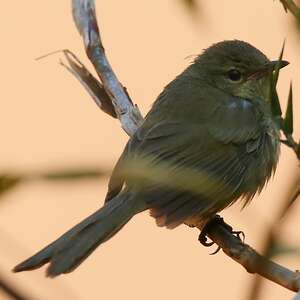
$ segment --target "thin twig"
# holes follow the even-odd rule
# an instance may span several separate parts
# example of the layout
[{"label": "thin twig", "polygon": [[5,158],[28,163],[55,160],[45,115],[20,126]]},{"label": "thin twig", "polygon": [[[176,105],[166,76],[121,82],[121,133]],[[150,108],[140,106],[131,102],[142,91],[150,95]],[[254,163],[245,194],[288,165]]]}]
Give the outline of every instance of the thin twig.
[{"label": "thin twig", "polygon": [[118,118],[116,112],[109,95],[107,93],[104,88],[102,83],[93,76],[81,62],[74,53],[66,49],[62,51],[67,61],[68,65],[61,61],[60,60],[60,64],[70,72],[84,87],[95,102],[99,107],[102,110],[114,118]]},{"label": "thin twig", "polygon": [[[111,99],[123,128],[131,137],[143,122],[142,116],[133,104],[125,90],[116,77],[106,57],[99,33],[95,11],[94,1],[90,0],[73,0],[73,14],[76,25],[83,38],[87,54],[94,66],[103,84],[104,88]],[[219,246],[221,247],[225,254],[243,266],[249,273],[256,273],[284,287],[293,291],[300,291],[300,274],[277,264],[262,256],[249,246],[243,243],[229,231],[221,225],[215,224],[208,229],[208,237]]]}]

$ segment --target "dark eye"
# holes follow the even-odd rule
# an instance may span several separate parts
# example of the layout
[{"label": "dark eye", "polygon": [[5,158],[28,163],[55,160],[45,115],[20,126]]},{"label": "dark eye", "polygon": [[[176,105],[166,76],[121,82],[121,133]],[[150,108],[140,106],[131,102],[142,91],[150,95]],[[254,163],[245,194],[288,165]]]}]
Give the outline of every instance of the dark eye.
[{"label": "dark eye", "polygon": [[232,81],[240,81],[242,77],[242,75],[240,71],[236,69],[233,69],[229,70],[227,74],[229,79]]}]

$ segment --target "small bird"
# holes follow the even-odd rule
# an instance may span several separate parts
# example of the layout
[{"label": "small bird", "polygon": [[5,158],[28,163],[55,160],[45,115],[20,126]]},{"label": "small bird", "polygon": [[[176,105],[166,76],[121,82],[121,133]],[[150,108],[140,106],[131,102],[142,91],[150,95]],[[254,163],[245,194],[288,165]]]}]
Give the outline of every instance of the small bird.
[{"label": "small bird", "polygon": [[217,213],[241,198],[245,206],[264,186],[275,170],[278,161],[280,144],[279,129],[272,117],[270,106],[270,77],[276,65],[281,68],[287,65],[286,61],[271,61],[260,51],[248,43],[236,40],[218,42],[205,50],[178,76],[166,86],[153,105],[143,124],[129,140],[111,175],[104,206],[71,229],[49,245],[14,268],[14,272],[36,269],[49,262],[47,275],[51,277],[70,272],[79,266],[98,246],[112,237],[136,214],[149,209],[159,226],[174,228],[182,224],[200,227]]}]

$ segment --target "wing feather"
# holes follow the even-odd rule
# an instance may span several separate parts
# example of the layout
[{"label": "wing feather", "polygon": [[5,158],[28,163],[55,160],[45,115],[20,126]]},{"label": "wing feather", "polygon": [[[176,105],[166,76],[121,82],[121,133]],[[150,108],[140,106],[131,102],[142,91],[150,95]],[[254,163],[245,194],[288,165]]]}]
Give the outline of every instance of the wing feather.
[{"label": "wing feather", "polygon": [[[196,123],[194,115],[192,121],[170,118],[163,119],[160,115],[158,122],[154,123],[155,118],[150,112],[145,123],[130,140],[114,171],[110,181],[109,198],[119,192],[124,184],[137,193],[136,197],[143,197],[151,209],[151,215],[156,218],[158,225],[172,228],[182,223],[187,219],[196,215],[205,216],[219,211],[235,202],[244,193],[243,186],[248,167],[249,158],[260,146],[261,135],[260,116],[252,102],[237,98],[231,98],[224,102],[214,102],[214,108],[210,110],[204,109],[211,112],[206,116],[201,115],[201,122]],[[133,161],[144,161],[144,171],[153,174],[145,180],[125,178],[118,175],[124,164]],[[160,114],[156,104],[153,114]],[[163,175],[159,174],[162,170]]]}]

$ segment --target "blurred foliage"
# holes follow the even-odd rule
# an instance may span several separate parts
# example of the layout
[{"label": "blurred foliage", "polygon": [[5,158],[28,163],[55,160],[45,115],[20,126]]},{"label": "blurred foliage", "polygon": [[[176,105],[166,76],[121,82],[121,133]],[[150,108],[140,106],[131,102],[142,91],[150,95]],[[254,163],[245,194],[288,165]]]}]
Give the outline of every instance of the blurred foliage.
[{"label": "blurred foliage", "polygon": [[199,16],[200,11],[201,13],[200,0],[180,0],[186,9],[190,14],[193,17]]},{"label": "blurred foliage", "polygon": [[294,21],[292,25],[293,25],[296,30],[297,30],[298,34],[300,33],[300,4],[298,0],[298,5],[292,0],[280,0],[281,4],[282,4],[284,9],[287,13],[290,12],[293,16],[294,17],[293,20]]},{"label": "blurred foliage", "polygon": [[38,177],[45,180],[54,181],[70,181],[88,179],[97,179],[103,176],[107,175],[107,172],[99,169],[85,168],[72,168],[68,169],[65,169],[59,170],[52,172],[48,172],[42,173],[36,176]]},{"label": "blurred foliage", "polygon": [[269,257],[272,258],[280,256],[289,255],[296,255],[300,257],[300,249],[297,247],[296,247],[289,245],[285,242],[280,242],[275,240],[273,245],[268,254],[269,254]]},{"label": "blurred foliage", "polygon": [[66,181],[72,182],[73,181],[86,179],[87,180],[98,179],[102,177],[107,175],[108,172],[99,168],[81,167],[71,167],[73,168],[68,168],[51,171],[47,171],[38,173],[19,174],[13,173],[6,173],[0,174],[0,197],[7,192],[12,190],[16,187],[21,183],[26,182],[38,180],[43,180],[51,182]]},{"label": "blurred foliage", "polygon": [[280,0],[286,12],[288,12],[292,13],[294,17],[295,17],[298,22],[300,22],[300,9],[297,5],[293,0]]},{"label": "blurred foliage", "polygon": [[22,178],[21,176],[14,174],[0,174],[0,196],[1,196],[18,185],[21,182]]},{"label": "blurred foliage", "polygon": [[195,0],[182,0],[184,4],[184,6],[185,4],[187,8],[192,10],[193,9],[197,8],[197,1]]},{"label": "blurred foliage", "polygon": [[21,293],[18,289],[16,289],[15,285],[11,285],[13,284],[7,282],[7,280],[4,280],[3,276],[0,276],[0,290],[6,294],[10,299],[19,300],[32,300],[34,299],[30,297],[30,298]]}]

